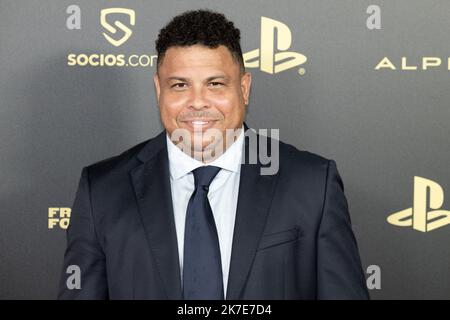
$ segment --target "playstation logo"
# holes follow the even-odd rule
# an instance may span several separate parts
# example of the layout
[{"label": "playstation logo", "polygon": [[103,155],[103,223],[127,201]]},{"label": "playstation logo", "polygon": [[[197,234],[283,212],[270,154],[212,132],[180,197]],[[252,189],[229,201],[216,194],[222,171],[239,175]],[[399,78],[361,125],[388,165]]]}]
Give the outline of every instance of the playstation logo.
[{"label": "playstation logo", "polygon": [[[413,229],[423,232],[428,232],[446,225],[450,224],[450,210],[441,210],[444,200],[444,193],[442,187],[435,182],[421,177],[415,176],[414,179],[414,194],[413,207],[394,213],[387,218],[388,223],[398,226],[405,227],[413,226]],[[428,209],[428,205],[431,210]]]},{"label": "playstation logo", "polygon": [[[288,26],[278,21],[265,17],[261,17],[261,28],[260,49],[256,49],[243,54],[244,63],[247,68],[260,68],[261,71],[271,74],[278,73],[304,64],[307,60],[306,56],[299,53],[287,51],[290,48],[292,40],[291,32]],[[305,69],[300,67],[298,71],[301,76],[305,73]],[[278,36],[275,42],[275,34]]]},{"label": "playstation logo", "polygon": [[107,20],[107,16],[113,14],[121,14],[125,15],[129,18],[129,22],[131,26],[135,25],[136,16],[134,10],[125,8],[109,8],[101,10],[101,17],[100,15],[101,24],[106,30],[113,34],[117,34],[117,27],[124,32],[123,36],[119,39],[114,39],[110,36],[104,32],[103,35],[111,44],[117,47],[123,44],[129,39],[133,32],[129,27],[125,25],[121,22],[116,20],[113,27]]}]

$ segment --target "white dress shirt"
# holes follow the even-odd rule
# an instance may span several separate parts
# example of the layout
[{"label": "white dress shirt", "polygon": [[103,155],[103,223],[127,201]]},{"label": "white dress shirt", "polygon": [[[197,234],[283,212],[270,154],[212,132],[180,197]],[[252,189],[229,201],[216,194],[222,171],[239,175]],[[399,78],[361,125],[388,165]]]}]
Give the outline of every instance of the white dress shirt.
[{"label": "white dress shirt", "polygon": [[241,133],[234,143],[220,156],[211,162],[205,164],[191,157],[178,148],[170,139],[166,134],[170,173],[171,190],[179,254],[181,277],[182,278],[184,246],[185,218],[189,200],[195,188],[193,174],[191,171],[201,166],[210,165],[222,168],[210,184],[208,195],[209,202],[211,207],[216,225],[219,240],[224,288],[224,296],[226,297],[234,227],[239,189],[240,173],[242,158],[242,151],[244,139],[244,127],[242,126]]}]

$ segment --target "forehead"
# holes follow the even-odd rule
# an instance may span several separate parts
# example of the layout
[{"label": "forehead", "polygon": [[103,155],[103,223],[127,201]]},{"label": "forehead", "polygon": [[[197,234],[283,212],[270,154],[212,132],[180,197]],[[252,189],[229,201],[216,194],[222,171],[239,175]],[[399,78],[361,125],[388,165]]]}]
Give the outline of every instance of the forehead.
[{"label": "forehead", "polygon": [[182,46],[171,47],[166,51],[159,69],[160,73],[167,75],[171,73],[180,72],[190,73],[195,72],[220,71],[229,74],[236,72],[239,72],[239,65],[234,59],[228,48],[222,45],[216,48],[211,48],[201,45],[192,45],[194,46],[180,47]]}]

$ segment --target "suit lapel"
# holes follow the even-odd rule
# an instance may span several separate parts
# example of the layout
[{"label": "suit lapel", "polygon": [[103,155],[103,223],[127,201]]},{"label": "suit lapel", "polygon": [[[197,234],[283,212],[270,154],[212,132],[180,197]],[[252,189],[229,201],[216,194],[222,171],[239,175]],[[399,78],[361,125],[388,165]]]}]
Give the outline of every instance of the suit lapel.
[{"label": "suit lapel", "polygon": [[173,210],[170,183],[170,176],[165,136],[166,132],[164,130],[161,134],[147,144],[137,156],[143,163],[130,172],[136,195],[139,209],[146,233],[148,242],[152,253],[156,261],[156,267],[164,285],[166,294],[169,299],[182,299],[178,250]]},{"label": "suit lapel", "polygon": [[[234,300],[241,299],[241,294],[250,271],[262,233],[263,233],[273,196],[277,175],[260,175],[261,163],[255,164],[242,163],[241,170],[238,201],[233,239],[230,267],[227,290],[227,300]],[[246,137],[244,151],[246,155],[250,152],[256,152],[257,148],[250,146]],[[249,157],[245,156],[246,162],[248,162]],[[244,123],[246,131],[249,128]],[[260,136],[256,135],[258,140]]]}]

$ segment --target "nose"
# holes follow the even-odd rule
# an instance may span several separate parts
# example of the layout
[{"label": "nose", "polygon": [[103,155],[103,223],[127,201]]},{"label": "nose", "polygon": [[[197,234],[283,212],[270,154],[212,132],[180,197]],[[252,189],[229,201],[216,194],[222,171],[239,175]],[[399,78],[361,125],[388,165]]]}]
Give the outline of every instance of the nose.
[{"label": "nose", "polygon": [[201,88],[195,88],[191,91],[191,95],[189,100],[188,105],[190,109],[200,110],[205,108],[209,108],[209,103],[205,95],[205,93],[204,89],[200,87]]}]

